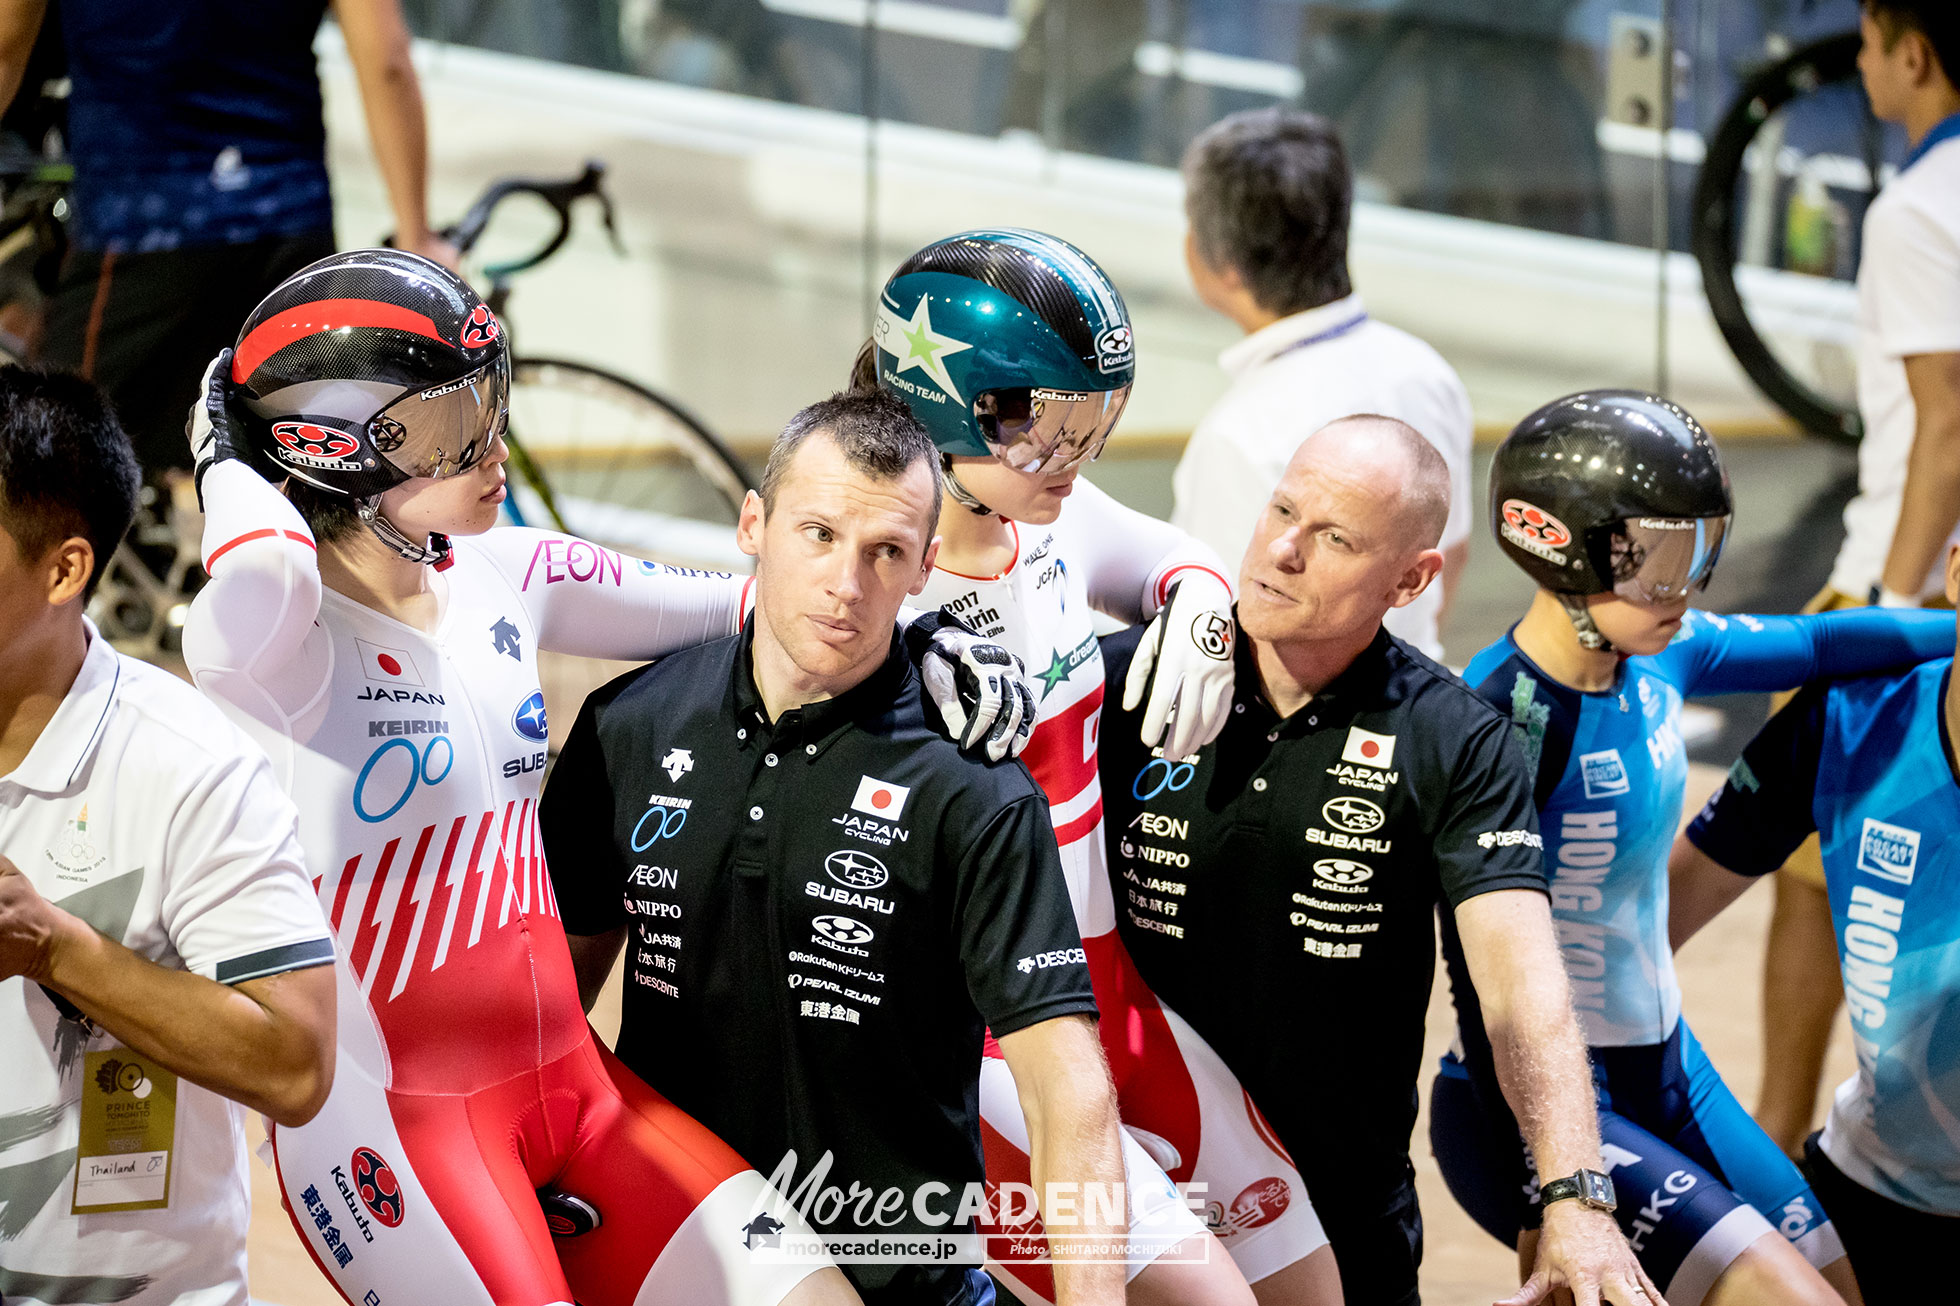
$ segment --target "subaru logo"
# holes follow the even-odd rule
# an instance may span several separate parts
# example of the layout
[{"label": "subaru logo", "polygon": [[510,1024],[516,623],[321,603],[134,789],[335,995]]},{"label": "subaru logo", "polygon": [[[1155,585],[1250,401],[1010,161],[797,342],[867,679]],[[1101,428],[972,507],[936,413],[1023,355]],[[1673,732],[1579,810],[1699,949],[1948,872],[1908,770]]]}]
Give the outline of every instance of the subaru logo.
[{"label": "subaru logo", "polygon": [[1365,834],[1377,830],[1384,824],[1385,815],[1382,809],[1373,802],[1355,797],[1344,796],[1329,801],[1322,806],[1322,817],[1336,828],[1351,834]]},{"label": "subaru logo", "polygon": [[835,942],[852,945],[868,943],[875,937],[871,928],[856,919],[839,915],[826,915],[815,918],[812,925],[818,933]]},{"label": "subaru logo", "polygon": [[862,890],[876,889],[888,882],[889,874],[883,863],[873,856],[854,850],[843,850],[831,853],[825,860],[825,872],[836,882],[847,887]]},{"label": "subaru logo", "polygon": [[522,737],[535,742],[546,742],[548,735],[545,700],[541,692],[534,692],[515,709],[512,720],[513,729]]}]

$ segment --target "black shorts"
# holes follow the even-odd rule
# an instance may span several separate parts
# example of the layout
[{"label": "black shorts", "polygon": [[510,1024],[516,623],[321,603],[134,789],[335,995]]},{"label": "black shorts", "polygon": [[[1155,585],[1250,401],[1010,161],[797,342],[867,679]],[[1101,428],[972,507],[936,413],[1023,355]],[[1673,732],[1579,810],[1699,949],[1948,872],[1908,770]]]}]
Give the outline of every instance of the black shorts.
[{"label": "black shorts", "polygon": [[219,350],[234,343],[245,318],[269,291],[297,270],[334,252],[331,232],[234,244],[201,245],[171,250],[111,254],[79,249],[71,251],[49,306],[39,363],[80,373],[105,389],[129,434],[146,477],[153,479],[166,469],[191,466],[184,425],[205,366]]},{"label": "black shorts", "polygon": [[1392,1185],[1392,1191],[1365,1196],[1350,1189],[1343,1194],[1342,1185],[1329,1178],[1317,1185],[1311,1178],[1306,1182],[1336,1257],[1346,1302],[1353,1306],[1419,1306],[1418,1270],[1422,1257],[1422,1226],[1411,1169],[1404,1184]]},{"label": "black shorts", "polygon": [[1814,1191],[1838,1231],[1867,1306],[1895,1306],[1936,1300],[1933,1286],[1950,1280],[1956,1245],[1960,1245],[1960,1216],[1941,1216],[1905,1206],[1875,1192],[1845,1175],[1820,1148],[1818,1133],[1812,1133],[1804,1144],[1804,1167]]}]

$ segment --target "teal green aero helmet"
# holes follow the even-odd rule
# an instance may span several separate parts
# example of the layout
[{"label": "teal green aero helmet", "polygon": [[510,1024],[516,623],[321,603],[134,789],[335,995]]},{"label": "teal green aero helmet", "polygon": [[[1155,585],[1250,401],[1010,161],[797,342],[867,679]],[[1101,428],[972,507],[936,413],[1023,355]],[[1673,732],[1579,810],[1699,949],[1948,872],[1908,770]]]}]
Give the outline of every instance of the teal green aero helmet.
[{"label": "teal green aero helmet", "polygon": [[1134,344],[1128,310],[1107,275],[1089,256],[1065,241],[1031,230],[1000,228],[965,232],[932,243],[911,256],[894,272],[881,293],[871,341],[877,384],[904,400],[945,455],[994,456],[1010,467],[1040,475],[1096,457],[1124,407],[1134,375]]}]

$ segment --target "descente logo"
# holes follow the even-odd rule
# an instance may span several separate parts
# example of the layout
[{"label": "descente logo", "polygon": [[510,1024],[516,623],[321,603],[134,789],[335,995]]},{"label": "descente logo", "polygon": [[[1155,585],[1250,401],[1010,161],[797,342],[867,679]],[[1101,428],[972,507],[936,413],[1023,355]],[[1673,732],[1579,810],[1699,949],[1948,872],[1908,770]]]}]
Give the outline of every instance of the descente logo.
[{"label": "descente logo", "polygon": [[1086,953],[1082,947],[1044,952],[1021,958],[1015,964],[1015,968],[1024,975],[1036,970],[1074,964],[1086,964]]},{"label": "descente logo", "polygon": [[1477,840],[1479,847],[1487,850],[1496,847],[1524,846],[1542,850],[1542,837],[1536,832],[1524,830],[1487,831],[1479,835]]}]

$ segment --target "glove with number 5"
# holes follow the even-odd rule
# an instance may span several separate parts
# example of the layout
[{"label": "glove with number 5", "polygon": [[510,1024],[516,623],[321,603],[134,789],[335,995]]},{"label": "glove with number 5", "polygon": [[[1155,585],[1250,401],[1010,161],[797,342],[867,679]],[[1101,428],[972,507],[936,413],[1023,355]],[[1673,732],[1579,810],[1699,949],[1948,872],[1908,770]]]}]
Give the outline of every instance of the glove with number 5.
[{"label": "glove with number 5", "polygon": [[982,748],[993,762],[1018,756],[1030,738],[1035,721],[1034,699],[1022,662],[999,645],[985,640],[948,614],[935,610],[912,622],[906,629],[907,648],[920,668],[921,680],[961,751],[974,752]]},{"label": "glove with number 5", "polygon": [[1184,572],[1140,641],[1125,681],[1122,709],[1131,712],[1144,705],[1139,734],[1145,746],[1162,745],[1165,757],[1186,757],[1217,737],[1230,713],[1234,682],[1233,648],[1236,632],[1230,588],[1210,573],[1194,569]]}]

